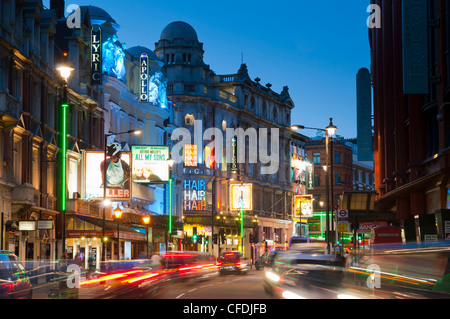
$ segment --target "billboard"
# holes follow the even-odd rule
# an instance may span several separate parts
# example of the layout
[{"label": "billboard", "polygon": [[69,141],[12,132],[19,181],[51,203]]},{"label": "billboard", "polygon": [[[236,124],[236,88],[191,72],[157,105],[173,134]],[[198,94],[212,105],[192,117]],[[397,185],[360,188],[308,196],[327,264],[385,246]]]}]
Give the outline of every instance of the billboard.
[{"label": "billboard", "polygon": [[185,144],[184,147],[184,166],[187,167],[197,167],[198,163],[198,156],[197,145],[193,144]]},{"label": "billboard", "polygon": [[131,178],[134,183],[165,183],[169,181],[170,175],[170,167],[167,161],[170,155],[169,146],[159,146],[137,145],[133,145],[132,149],[133,169]]},{"label": "billboard", "polygon": [[91,53],[91,84],[94,85],[98,84],[102,84],[102,31],[100,26],[94,25],[91,29],[91,39],[90,43]]},{"label": "billboard", "polygon": [[145,52],[140,55],[140,97],[139,102],[143,102],[147,103],[149,100],[149,81],[148,60],[148,56]]},{"label": "billboard", "polygon": [[311,161],[299,157],[295,154],[293,154],[292,164],[293,170],[293,181],[298,184],[306,186],[307,189],[310,190],[314,189],[314,167]]},{"label": "billboard", "polygon": [[[128,152],[120,152],[119,160],[115,155],[113,159],[107,156],[106,165],[106,199],[121,201],[126,201],[131,199],[131,154]],[[85,190],[85,195],[86,199],[103,199],[104,194],[103,181],[103,172],[104,152],[100,151],[84,151],[84,174],[85,180],[84,184]]]},{"label": "billboard", "polygon": [[295,195],[294,198],[294,209],[293,218],[313,217],[312,195]]},{"label": "billboard", "polygon": [[252,210],[252,184],[231,184],[230,186],[231,206],[231,210],[241,210],[248,211]]}]

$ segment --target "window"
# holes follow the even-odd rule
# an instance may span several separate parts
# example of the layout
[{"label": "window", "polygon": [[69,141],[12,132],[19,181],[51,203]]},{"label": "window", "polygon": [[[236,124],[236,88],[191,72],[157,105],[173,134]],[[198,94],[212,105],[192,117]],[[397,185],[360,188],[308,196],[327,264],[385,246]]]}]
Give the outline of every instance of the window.
[{"label": "window", "polygon": [[40,181],[39,176],[40,178],[39,169],[40,164],[39,161],[39,148],[37,147],[33,147],[32,152],[32,184],[35,189],[38,190],[40,189]]},{"label": "window", "polygon": [[338,186],[342,184],[341,179],[341,174],[335,173],[335,186]]},{"label": "window", "polygon": [[320,164],[320,153],[313,153],[313,163],[316,164]]},{"label": "window", "polygon": [[339,152],[334,152],[334,163],[337,164],[341,164],[341,153]]},{"label": "window", "polygon": [[318,173],[314,173],[314,184],[315,188],[316,186],[320,186],[320,174]]}]

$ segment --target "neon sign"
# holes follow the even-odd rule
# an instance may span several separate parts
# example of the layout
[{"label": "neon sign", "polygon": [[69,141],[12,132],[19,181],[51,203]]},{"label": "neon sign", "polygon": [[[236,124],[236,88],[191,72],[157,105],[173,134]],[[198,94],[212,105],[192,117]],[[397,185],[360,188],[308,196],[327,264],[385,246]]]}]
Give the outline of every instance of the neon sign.
[{"label": "neon sign", "polygon": [[94,25],[91,29],[91,84],[102,84],[102,35],[100,26]]},{"label": "neon sign", "polygon": [[184,204],[183,202],[184,211],[202,211],[206,210],[206,184],[205,180],[199,179],[188,179],[184,181],[183,185],[184,191]]},{"label": "neon sign", "polygon": [[148,56],[145,52],[140,55],[140,102],[148,103],[149,99],[149,82],[148,61]]}]

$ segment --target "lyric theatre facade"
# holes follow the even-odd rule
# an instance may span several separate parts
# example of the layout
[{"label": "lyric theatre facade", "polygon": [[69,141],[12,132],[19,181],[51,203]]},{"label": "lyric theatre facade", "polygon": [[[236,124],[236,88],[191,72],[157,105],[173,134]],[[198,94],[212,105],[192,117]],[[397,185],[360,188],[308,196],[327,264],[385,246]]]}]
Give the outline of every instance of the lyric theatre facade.
[{"label": "lyric theatre facade", "polygon": [[[210,251],[216,255],[220,252],[242,249],[246,257],[256,257],[270,249],[283,249],[292,234],[292,189],[290,161],[291,113],[294,105],[285,86],[280,94],[273,91],[270,84],[264,86],[259,83],[261,79],[250,80],[245,63],[241,65],[237,73],[217,76],[203,60],[203,43],[199,42],[196,32],[189,24],[182,22],[173,22],[162,31],[161,38],[155,45],[155,53],[165,64],[163,69],[168,78],[167,95],[174,104],[173,114],[174,126],[186,130],[192,138],[186,142],[183,149],[176,148],[177,155],[184,157],[182,163],[175,164],[173,174],[178,177],[174,186],[174,211],[183,217],[184,231],[176,235],[186,250]],[[259,157],[256,163],[249,162],[249,151],[256,150],[245,143],[245,160],[239,163],[229,161],[236,153],[227,156],[227,139],[223,138],[222,144],[217,138],[202,136],[208,128],[217,128],[225,137],[227,129],[268,129],[278,129],[279,137],[276,141],[278,148],[277,168],[273,174],[260,174],[264,166]],[[180,138],[172,131],[173,152]],[[235,192],[229,191],[237,184],[246,186]],[[269,132],[266,146],[271,149]],[[222,152],[222,161],[216,157]]]}]

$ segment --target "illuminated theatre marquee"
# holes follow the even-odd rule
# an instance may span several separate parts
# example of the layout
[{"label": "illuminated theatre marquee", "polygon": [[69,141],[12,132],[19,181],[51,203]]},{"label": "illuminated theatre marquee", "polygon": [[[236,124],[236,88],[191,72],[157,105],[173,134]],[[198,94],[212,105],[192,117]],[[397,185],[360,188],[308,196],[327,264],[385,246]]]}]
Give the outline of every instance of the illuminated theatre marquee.
[{"label": "illuminated theatre marquee", "polygon": [[149,79],[148,60],[148,56],[146,53],[142,53],[140,57],[140,102],[145,102],[146,104],[149,100]]},{"label": "illuminated theatre marquee", "polygon": [[183,181],[184,194],[183,192],[184,200],[183,206],[185,211],[202,211],[206,210],[206,181],[201,179],[188,179]]}]

